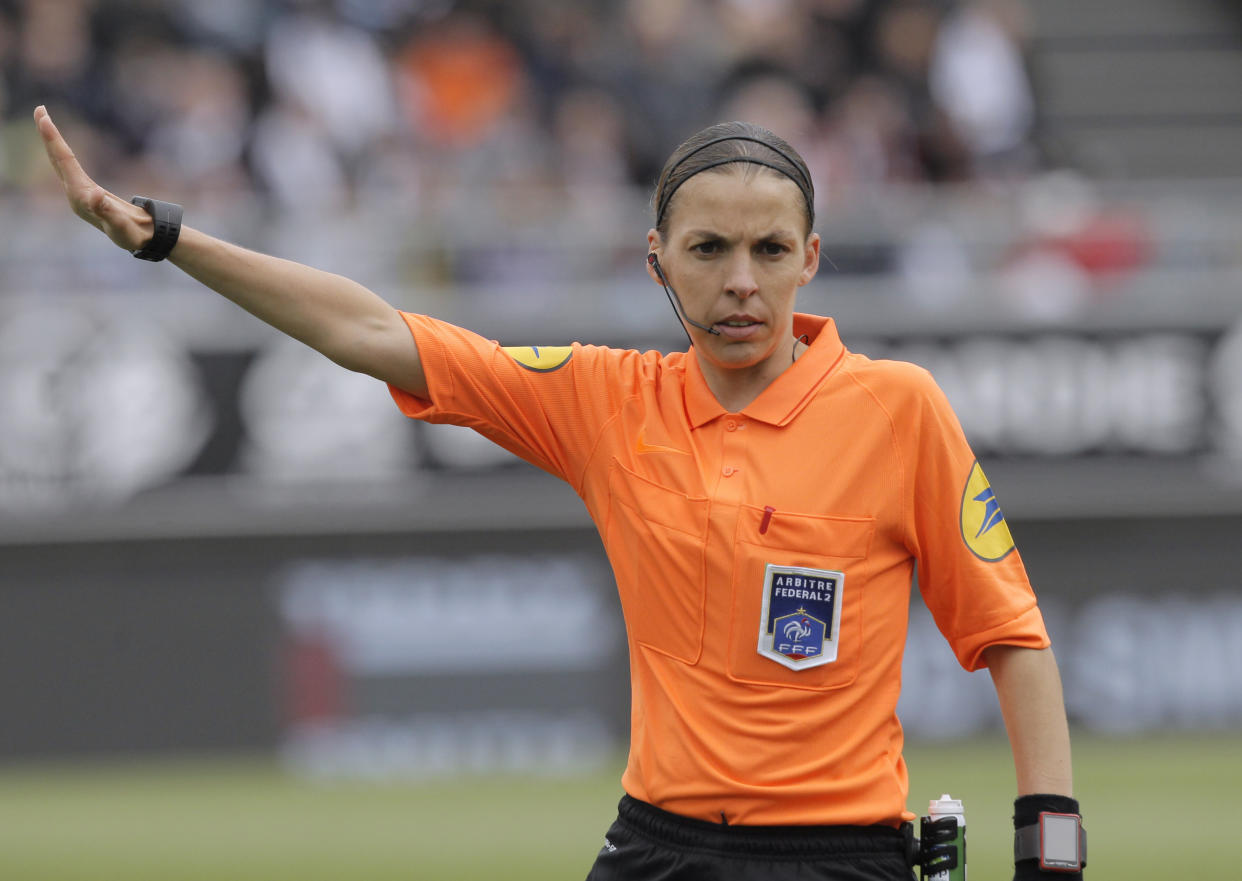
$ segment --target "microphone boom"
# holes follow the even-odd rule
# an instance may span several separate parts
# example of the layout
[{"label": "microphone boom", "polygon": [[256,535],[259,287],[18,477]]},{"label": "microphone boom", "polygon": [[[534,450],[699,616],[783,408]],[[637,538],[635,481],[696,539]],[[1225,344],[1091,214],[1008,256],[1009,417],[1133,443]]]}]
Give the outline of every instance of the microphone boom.
[{"label": "microphone boom", "polygon": [[[664,289],[671,305],[675,313],[680,319],[693,326],[710,334],[720,335],[720,331],[713,327],[702,324],[689,317],[686,313],[679,298],[668,282],[659,263],[657,255],[653,252],[648,252],[647,261],[654,270]],[[688,339],[693,346],[693,341],[687,332]]]}]

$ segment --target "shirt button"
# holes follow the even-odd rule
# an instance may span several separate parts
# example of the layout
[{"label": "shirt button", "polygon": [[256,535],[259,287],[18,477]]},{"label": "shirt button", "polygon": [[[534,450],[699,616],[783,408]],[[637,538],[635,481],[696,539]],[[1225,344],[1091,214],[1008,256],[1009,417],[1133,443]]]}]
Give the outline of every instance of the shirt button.
[{"label": "shirt button", "polygon": [[722,470],[722,474],[726,477],[730,477],[737,473],[740,469],[734,466],[725,466]]},{"label": "shirt button", "polygon": [[736,430],[738,427],[738,423],[734,420],[729,420],[726,424],[726,430],[731,432]]}]

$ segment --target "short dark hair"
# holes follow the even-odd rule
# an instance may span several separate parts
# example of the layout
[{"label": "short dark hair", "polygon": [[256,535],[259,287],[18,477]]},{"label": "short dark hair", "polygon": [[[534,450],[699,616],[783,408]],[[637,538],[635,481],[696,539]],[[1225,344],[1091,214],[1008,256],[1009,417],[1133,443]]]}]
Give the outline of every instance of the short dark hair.
[{"label": "short dark hair", "polygon": [[766,167],[786,176],[796,184],[802,192],[808,233],[814,226],[814,188],[806,163],[794,148],[781,138],[763,127],[749,123],[736,121],[712,125],[691,136],[674,151],[665,164],[656,186],[653,201],[657,230],[662,238],[667,236],[669,206],[675,193],[685,181],[701,172],[724,167],[734,163],[749,163]]}]

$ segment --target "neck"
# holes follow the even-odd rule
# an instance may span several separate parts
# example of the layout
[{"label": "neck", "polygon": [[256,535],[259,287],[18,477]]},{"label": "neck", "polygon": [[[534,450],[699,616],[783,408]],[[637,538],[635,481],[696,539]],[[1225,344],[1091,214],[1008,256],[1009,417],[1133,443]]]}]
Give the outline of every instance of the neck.
[{"label": "neck", "polygon": [[763,361],[749,367],[737,368],[722,367],[709,361],[701,356],[696,348],[695,353],[703,376],[710,391],[726,412],[737,413],[752,402],[806,350],[807,344],[791,337],[788,342]]}]

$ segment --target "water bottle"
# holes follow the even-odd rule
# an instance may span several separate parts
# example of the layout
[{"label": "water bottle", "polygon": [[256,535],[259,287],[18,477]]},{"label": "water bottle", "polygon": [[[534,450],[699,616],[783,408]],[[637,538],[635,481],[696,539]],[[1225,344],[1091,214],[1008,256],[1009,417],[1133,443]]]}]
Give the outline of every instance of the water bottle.
[{"label": "water bottle", "polygon": [[928,815],[921,818],[922,878],[926,881],[966,881],[966,828],[962,802],[945,793],[940,799],[930,801]]}]

